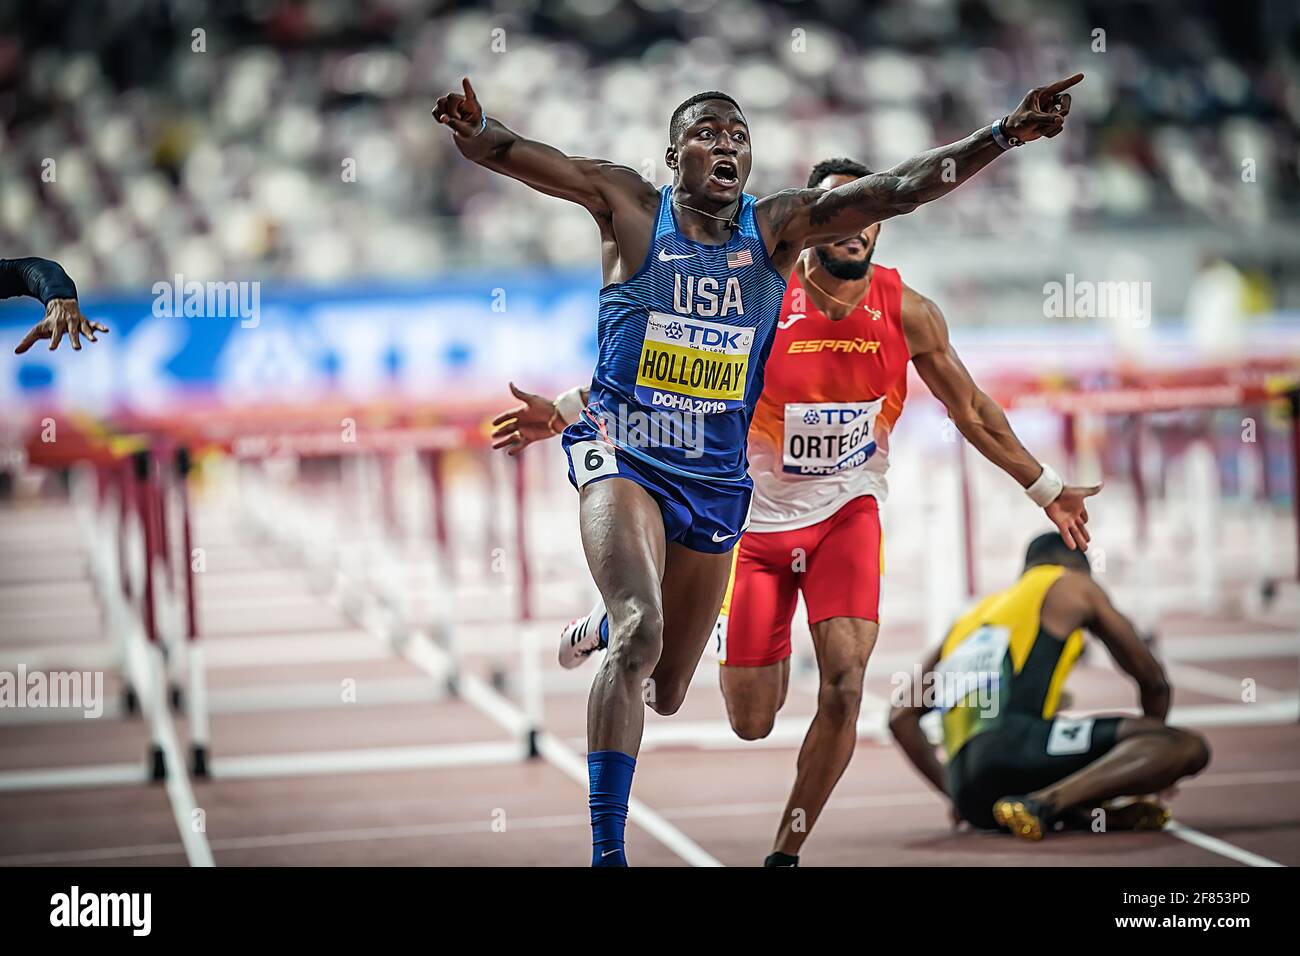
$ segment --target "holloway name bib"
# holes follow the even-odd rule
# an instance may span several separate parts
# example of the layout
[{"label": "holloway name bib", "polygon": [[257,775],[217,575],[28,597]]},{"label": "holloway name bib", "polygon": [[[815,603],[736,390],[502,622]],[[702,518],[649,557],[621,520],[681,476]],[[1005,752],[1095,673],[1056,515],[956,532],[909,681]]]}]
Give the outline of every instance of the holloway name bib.
[{"label": "holloway name bib", "polygon": [[754,334],[754,329],[701,321],[672,314],[650,311],[636,379],[635,396],[638,401],[653,408],[678,409],[686,412],[712,414],[743,408],[749,360]]}]

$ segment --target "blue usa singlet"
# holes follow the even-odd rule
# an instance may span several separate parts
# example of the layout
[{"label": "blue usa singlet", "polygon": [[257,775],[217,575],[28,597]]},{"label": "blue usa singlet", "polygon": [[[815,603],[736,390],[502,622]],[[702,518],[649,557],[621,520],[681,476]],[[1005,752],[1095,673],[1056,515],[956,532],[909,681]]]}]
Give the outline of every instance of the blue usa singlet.
[{"label": "blue usa singlet", "polygon": [[[712,481],[747,483],[746,441],[752,413],[763,386],[763,375],[786,283],[769,258],[756,221],[754,195],[742,194],[738,225],[725,245],[706,245],[683,236],[676,223],[671,186],[662,187],[653,237],[644,264],[630,280],[605,286],[599,296],[598,351],[587,416],[621,452],[670,473]],[[673,440],[672,429],[681,425],[688,440]]]}]

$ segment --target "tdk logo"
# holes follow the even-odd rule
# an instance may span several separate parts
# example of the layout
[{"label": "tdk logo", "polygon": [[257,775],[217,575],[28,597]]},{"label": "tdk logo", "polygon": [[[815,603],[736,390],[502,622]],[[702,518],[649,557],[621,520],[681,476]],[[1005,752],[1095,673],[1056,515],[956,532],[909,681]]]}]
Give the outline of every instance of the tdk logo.
[{"label": "tdk logo", "polygon": [[694,347],[715,350],[721,349],[729,351],[735,351],[744,347],[744,340],[748,337],[746,333],[741,331],[727,331],[713,327],[696,325],[688,323],[684,326],[688,333],[689,344]]},{"label": "tdk logo", "polygon": [[822,423],[828,425],[842,425],[853,421],[864,413],[864,409],[846,408],[824,408],[820,409],[810,409],[804,413],[803,420],[809,424]]}]

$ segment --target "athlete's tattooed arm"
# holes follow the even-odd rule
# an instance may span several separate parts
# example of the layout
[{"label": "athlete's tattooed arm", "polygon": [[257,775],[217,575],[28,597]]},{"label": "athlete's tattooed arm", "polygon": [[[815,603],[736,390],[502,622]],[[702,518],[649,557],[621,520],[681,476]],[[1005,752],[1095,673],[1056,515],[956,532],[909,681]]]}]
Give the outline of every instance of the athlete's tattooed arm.
[{"label": "athlete's tattooed arm", "polygon": [[[873,223],[911,212],[919,206],[942,197],[965,182],[1004,152],[995,139],[990,125],[960,141],[916,155],[883,172],[868,175],[830,190],[790,189],[762,199],[758,208],[773,259],[779,265],[806,246],[856,233]],[[1069,113],[1071,96],[1064,91],[1084,78],[1081,73],[1029,91],[1016,110],[1002,120],[1002,130],[1007,138],[1026,142],[1059,134]]]},{"label": "athlete's tattooed arm", "polygon": [[[902,322],[911,357],[917,372],[935,397],[942,402],[960,433],[985,457],[1027,489],[1039,476],[1043,466],[1024,447],[1016,436],[1000,406],[978,387],[951,344],[944,316],[934,303],[905,285],[902,300]],[[1086,550],[1088,542],[1086,498],[1097,493],[1101,485],[1088,487],[1068,486],[1044,510],[1058,528],[1067,546]]]},{"label": "athlete's tattooed arm", "polygon": [[[892,736],[917,771],[940,793],[947,797],[944,766],[922,728],[920,722],[922,716],[933,708],[925,702],[924,688],[913,683],[908,677],[907,682],[895,699],[889,725]],[[940,652],[936,648],[922,665],[921,675],[931,675],[937,666]]]},{"label": "athlete's tattooed arm", "polygon": [[655,187],[630,168],[602,160],[567,155],[554,147],[520,136],[496,120],[486,117],[467,77],[463,81],[463,93],[450,93],[440,98],[432,111],[435,120],[453,130],[456,146],[465,157],[489,169],[518,180],[547,195],[568,200],[587,208],[600,229],[604,283],[622,282],[635,273],[644,260],[651,241],[659,197]]},{"label": "athlete's tattooed arm", "polygon": [[469,81],[464,78],[463,93],[450,93],[440,98],[432,111],[435,120],[453,130],[456,146],[464,157],[487,168],[520,181],[546,194],[571,201],[583,206],[599,219],[612,215],[617,205],[626,200],[638,205],[657,202],[658,194],[654,187],[630,168],[602,160],[568,155],[553,147],[521,136],[494,119],[486,117]]}]

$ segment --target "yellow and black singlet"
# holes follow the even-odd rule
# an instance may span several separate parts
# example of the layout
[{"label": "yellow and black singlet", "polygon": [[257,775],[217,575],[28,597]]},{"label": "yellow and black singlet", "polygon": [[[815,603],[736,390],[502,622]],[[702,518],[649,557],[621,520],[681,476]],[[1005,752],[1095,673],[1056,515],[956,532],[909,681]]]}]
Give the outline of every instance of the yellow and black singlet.
[{"label": "yellow and black singlet", "polygon": [[942,713],[945,746],[949,760],[974,736],[995,728],[1006,713],[1020,713],[1048,720],[1056,713],[1064,681],[1083,648],[1083,633],[1078,628],[1063,640],[1042,631],[1040,620],[1041,607],[1048,590],[1067,570],[1060,565],[1037,565],[1028,569],[1012,587],[987,597],[955,623],[945,639],[934,679],[938,707]]}]

